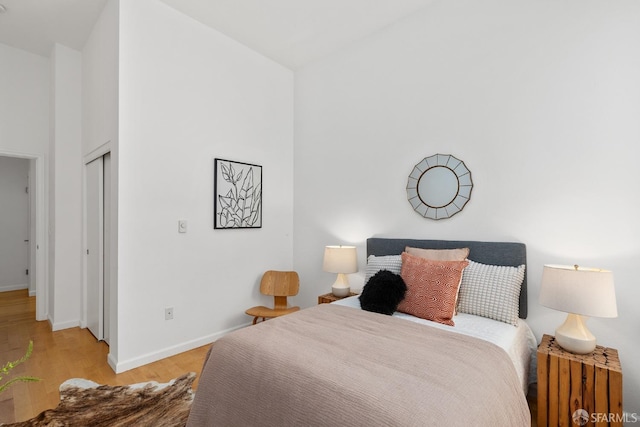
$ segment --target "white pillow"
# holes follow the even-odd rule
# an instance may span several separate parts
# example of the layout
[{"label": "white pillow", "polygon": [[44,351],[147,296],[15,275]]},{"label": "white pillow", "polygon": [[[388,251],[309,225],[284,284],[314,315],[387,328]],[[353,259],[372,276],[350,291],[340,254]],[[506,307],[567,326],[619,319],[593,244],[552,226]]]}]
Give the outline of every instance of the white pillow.
[{"label": "white pillow", "polygon": [[367,260],[367,264],[365,270],[365,278],[364,282],[366,286],[366,284],[372,276],[376,274],[379,270],[387,270],[391,272],[396,274],[400,274],[401,270],[402,262],[401,256],[399,255],[378,256],[370,255]]},{"label": "white pillow", "polygon": [[458,299],[458,311],[461,312],[485,317],[517,326],[519,314],[519,296],[525,272],[525,264],[516,267],[489,265],[482,264],[469,260],[469,264],[463,272]]}]

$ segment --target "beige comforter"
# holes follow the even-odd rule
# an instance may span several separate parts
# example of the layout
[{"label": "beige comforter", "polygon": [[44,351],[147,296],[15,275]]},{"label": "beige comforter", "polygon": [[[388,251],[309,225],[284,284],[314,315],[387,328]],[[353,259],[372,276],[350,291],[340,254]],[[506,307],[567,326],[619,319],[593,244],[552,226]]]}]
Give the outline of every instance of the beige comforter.
[{"label": "beige comforter", "polygon": [[512,362],[502,349],[485,341],[387,316],[330,304],[318,306],[240,330],[223,337],[213,345],[201,376],[187,426],[491,426],[530,426],[530,413]]}]

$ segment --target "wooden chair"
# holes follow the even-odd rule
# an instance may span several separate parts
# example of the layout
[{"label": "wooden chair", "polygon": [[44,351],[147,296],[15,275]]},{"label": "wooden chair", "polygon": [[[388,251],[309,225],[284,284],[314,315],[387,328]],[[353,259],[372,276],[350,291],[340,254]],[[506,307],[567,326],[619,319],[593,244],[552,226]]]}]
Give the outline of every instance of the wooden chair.
[{"label": "wooden chair", "polygon": [[292,307],[288,307],[287,297],[297,295],[299,291],[299,277],[296,271],[277,271],[271,270],[264,273],[261,280],[260,287],[260,292],[265,295],[272,295],[274,298],[274,307],[270,308],[263,306],[258,306],[248,309],[245,313],[254,317],[253,324],[255,325],[260,317],[263,321],[268,318],[272,318],[288,314],[300,310],[298,306]]}]

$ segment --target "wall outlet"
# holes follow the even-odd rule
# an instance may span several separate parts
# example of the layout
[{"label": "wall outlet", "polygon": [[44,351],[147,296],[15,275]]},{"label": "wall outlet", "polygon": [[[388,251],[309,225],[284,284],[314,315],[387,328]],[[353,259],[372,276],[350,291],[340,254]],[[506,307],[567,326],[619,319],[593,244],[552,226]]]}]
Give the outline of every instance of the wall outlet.
[{"label": "wall outlet", "polygon": [[174,311],[173,307],[169,307],[171,308],[165,308],[165,320],[172,320],[174,315]]}]

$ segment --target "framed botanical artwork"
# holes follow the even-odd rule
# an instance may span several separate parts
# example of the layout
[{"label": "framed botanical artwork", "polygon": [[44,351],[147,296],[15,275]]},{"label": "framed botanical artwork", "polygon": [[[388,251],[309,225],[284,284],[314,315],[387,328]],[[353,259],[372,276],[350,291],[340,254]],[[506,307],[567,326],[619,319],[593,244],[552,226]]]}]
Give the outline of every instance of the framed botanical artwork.
[{"label": "framed botanical artwork", "polygon": [[262,166],[247,163],[215,158],[214,163],[214,229],[262,228]]}]

